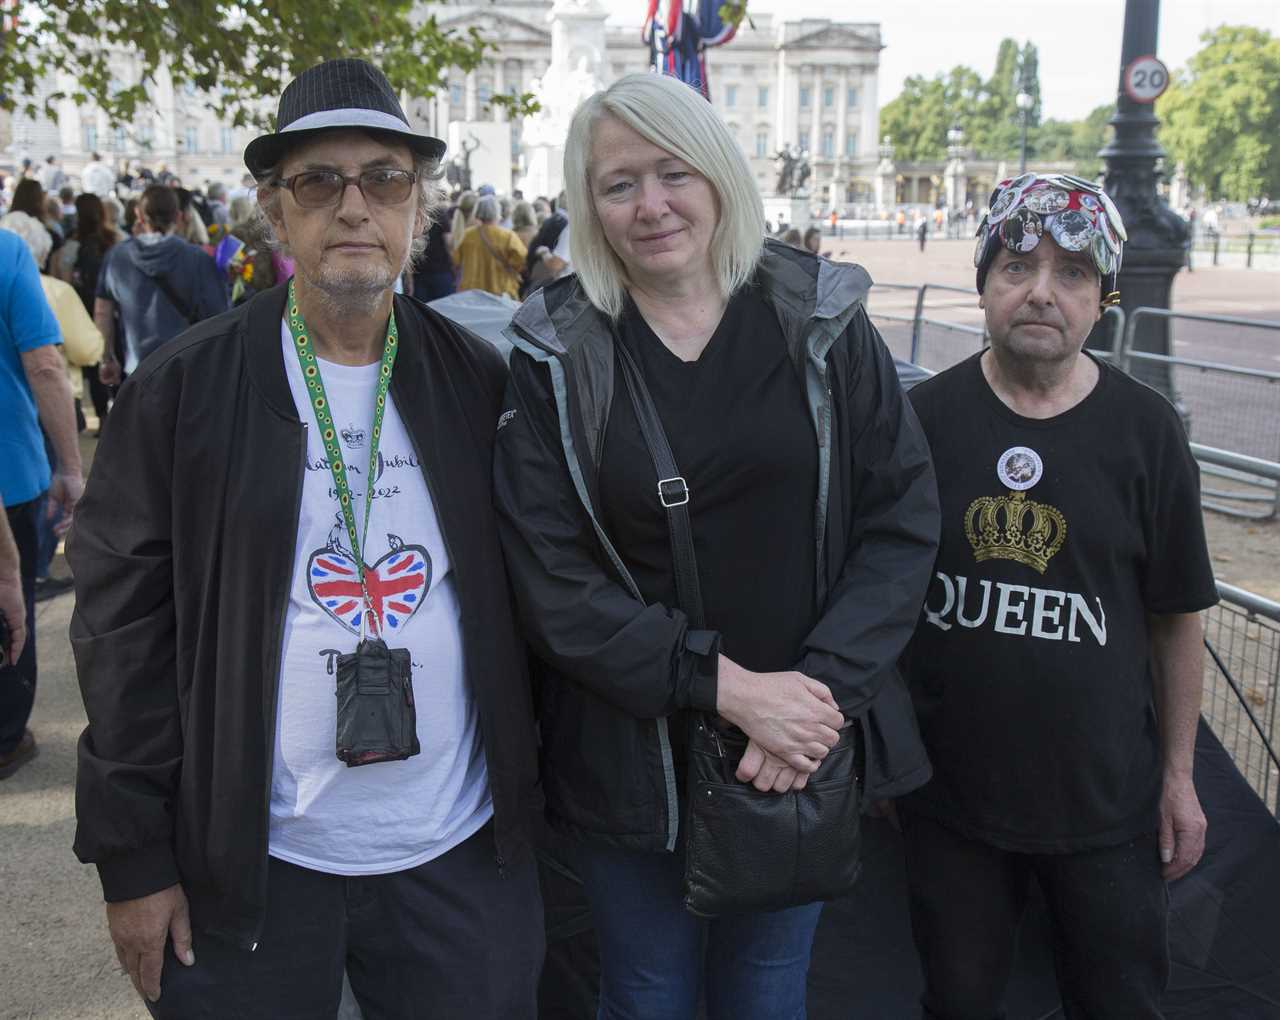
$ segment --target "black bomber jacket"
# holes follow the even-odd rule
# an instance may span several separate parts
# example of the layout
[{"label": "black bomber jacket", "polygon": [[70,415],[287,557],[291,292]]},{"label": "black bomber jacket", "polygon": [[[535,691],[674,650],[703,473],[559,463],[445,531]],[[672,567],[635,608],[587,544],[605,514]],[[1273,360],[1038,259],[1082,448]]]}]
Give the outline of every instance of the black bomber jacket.
[{"label": "black bomber jacket", "polygon": [[[190,330],[149,357],[122,388],[98,450],[67,548],[78,595],[70,632],[89,723],[78,745],[76,854],[97,865],[107,901],[135,898],[182,882],[195,927],[253,949],[259,938],[266,900],[268,817],[282,635],[291,582],[306,449],[306,427],[295,409],[284,366],[280,327],[287,292],[282,285]],[[421,462],[456,576],[468,683],[475,698],[495,810],[496,867],[527,850],[530,821],[541,808],[532,710],[525,653],[515,627],[491,498],[491,452],[507,371],[494,348],[410,298],[394,299],[400,346],[390,389]]]}]

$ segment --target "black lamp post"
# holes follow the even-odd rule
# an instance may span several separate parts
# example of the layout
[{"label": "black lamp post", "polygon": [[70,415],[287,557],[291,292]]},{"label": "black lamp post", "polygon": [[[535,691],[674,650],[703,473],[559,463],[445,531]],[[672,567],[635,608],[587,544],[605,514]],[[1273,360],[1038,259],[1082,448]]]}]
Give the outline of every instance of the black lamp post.
[{"label": "black lamp post", "polygon": [[[1121,306],[1128,315],[1138,306],[1169,308],[1173,279],[1184,264],[1190,234],[1186,222],[1169,208],[1157,191],[1157,163],[1165,154],[1155,136],[1158,123],[1151,104],[1136,102],[1125,92],[1123,70],[1136,58],[1156,52],[1159,17],[1159,0],[1126,0],[1120,76],[1116,114],[1109,120],[1115,135],[1099,154],[1105,161],[1105,187],[1119,209],[1128,233],[1122,268],[1117,281]],[[1169,320],[1154,316],[1139,318],[1135,325],[1133,349],[1169,356],[1171,350]],[[1163,392],[1189,421],[1174,389],[1171,366],[1164,362],[1133,361],[1132,374]],[[1114,329],[1108,317],[1092,331],[1086,346],[1096,349],[1109,349]]]},{"label": "black lamp post", "polygon": [[1035,100],[1026,90],[1025,81],[1015,99],[1015,103],[1021,114],[1020,174],[1025,173],[1027,164],[1027,149],[1028,127],[1030,112]]}]

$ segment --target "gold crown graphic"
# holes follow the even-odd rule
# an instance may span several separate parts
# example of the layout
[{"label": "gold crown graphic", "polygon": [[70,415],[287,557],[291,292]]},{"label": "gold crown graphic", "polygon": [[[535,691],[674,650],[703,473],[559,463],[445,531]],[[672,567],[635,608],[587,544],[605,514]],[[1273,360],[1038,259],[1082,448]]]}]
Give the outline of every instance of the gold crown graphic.
[{"label": "gold crown graphic", "polygon": [[1051,557],[1059,551],[1065,539],[1067,527],[1065,518],[1056,508],[1028,500],[1024,492],[1013,492],[1001,497],[980,497],[970,504],[965,517],[965,532],[978,562],[990,559],[1009,559],[1031,567],[1043,575]]}]

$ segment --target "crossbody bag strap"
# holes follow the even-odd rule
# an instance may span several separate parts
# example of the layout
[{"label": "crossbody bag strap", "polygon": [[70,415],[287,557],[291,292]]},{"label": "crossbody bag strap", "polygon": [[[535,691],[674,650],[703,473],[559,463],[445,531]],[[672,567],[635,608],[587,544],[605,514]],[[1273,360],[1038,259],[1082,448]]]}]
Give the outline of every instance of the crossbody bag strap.
[{"label": "crossbody bag strap", "polygon": [[621,341],[614,341],[624,380],[634,406],[641,433],[652,457],[658,475],[657,496],[667,515],[679,606],[686,615],[694,629],[704,629],[705,623],[689,510],[690,490],[676,463],[656,408],[638,367]]},{"label": "crossbody bag strap", "polygon": [[483,225],[480,225],[476,228],[482,241],[488,252],[498,263],[508,275],[512,276],[518,283],[521,282],[520,274],[515,270],[497,253],[488,240],[485,235]]}]

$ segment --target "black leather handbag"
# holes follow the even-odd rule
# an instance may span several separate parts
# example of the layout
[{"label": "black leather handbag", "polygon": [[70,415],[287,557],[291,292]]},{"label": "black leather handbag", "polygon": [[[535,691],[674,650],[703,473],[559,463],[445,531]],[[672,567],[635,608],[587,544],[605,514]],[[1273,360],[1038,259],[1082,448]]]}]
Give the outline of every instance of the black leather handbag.
[{"label": "black leather handbag", "polygon": [[[748,742],[746,735],[717,717],[697,713],[691,726],[687,782],[688,806],[685,834],[684,904],[689,913],[704,917],[778,910],[848,894],[860,874],[860,808],[859,773],[863,755],[860,726],[850,724],[803,789],[784,793],[760,792],[734,775]],[[635,362],[621,343],[615,343],[619,365],[659,478],[657,495],[668,517],[678,600],[693,628],[705,625],[688,505],[691,493],[678,469],[652,399]]]}]

